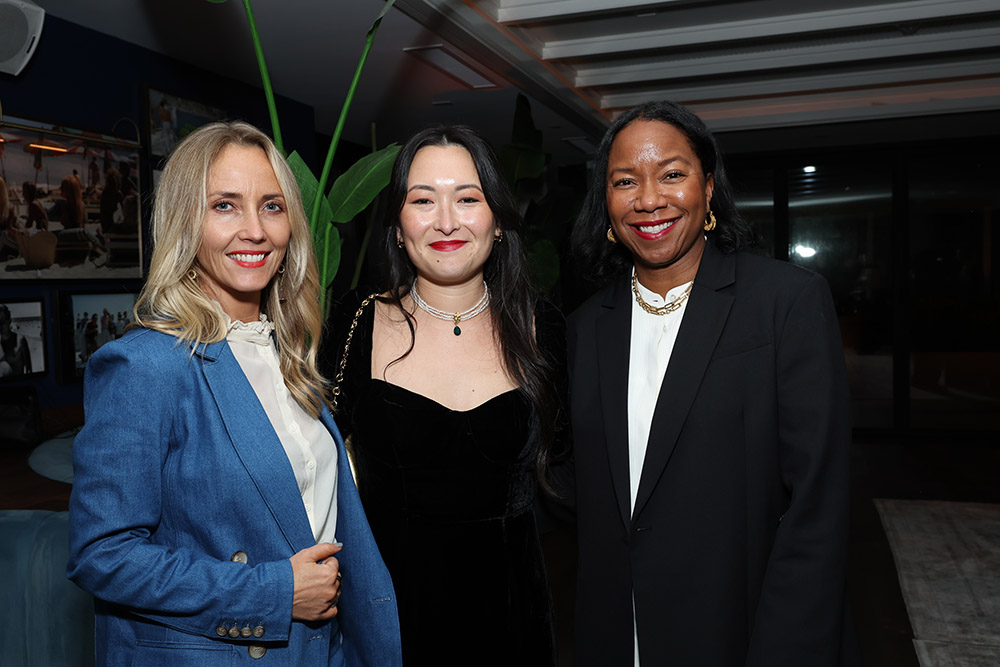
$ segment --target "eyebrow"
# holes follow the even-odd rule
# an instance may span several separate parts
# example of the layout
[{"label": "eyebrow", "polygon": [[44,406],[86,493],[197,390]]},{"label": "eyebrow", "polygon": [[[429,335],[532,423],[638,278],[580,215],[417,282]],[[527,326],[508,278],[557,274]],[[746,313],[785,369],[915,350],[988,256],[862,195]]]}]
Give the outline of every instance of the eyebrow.
[{"label": "eyebrow", "polygon": [[[430,185],[416,184],[407,189],[407,193],[417,190],[425,190],[435,192],[437,189]],[[458,191],[466,189],[474,189],[483,192],[482,188],[478,185],[474,184],[461,184],[463,185],[458,185],[453,188],[454,191]]]},{"label": "eyebrow", "polygon": [[[687,159],[679,155],[662,160],[656,164],[657,168],[662,168],[673,162],[682,162],[690,167],[691,163]],[[608,171],[609,176],[619,172],[625,172],[632,171],[634,167],[617,167]]]},{"label": "eyebrow", "polygon": [[[220,191],[208,193],[208,197],[220,197],[236,199],[243,199],[243,194],[237,192]],[[270,193],[262,195],[259,199],[262,201],[267,200],[284,198],[284,196],[281,192],[276,193]]]}]

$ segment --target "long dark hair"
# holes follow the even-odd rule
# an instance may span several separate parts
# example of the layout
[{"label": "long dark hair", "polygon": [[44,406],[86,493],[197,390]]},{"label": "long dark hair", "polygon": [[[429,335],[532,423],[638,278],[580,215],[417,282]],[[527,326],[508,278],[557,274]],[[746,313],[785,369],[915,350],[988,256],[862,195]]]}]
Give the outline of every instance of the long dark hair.
[{"label": "long dark hair", "polygon": [[558,403],[552,371],[553,365],[542,353],[536,341],[534,315],[538,297],[531,283],[523,234],[523,223],[514,197],[504,178],[500,162],[488,142],[473,129],[462,125],[437,125],[419,131],[406,142],[398,154],[384,199],[380,246],[383,255],[388,297],[383,300],[394,305],[405,318],[411,334],[410,347],[395,363],[406,357],[413,348],[415,330],[413,317],[401,301],[410,291],[417,273],[405,249],[398,247],[399,216],[406,199],[409,170],[417,153],[424,147],[460,146],[468,151],[476,168],[486,201],[502,234],[502,241],[494,244],[483,270],[491,295],[489,314],[506,371],[533,408],[530,426],[531,436],[538,444],[535,455],[536,470],[544,487],[544,477],[554,432]]},{"label": "long dark hair", "polygon": [[704,177],[712,175],[715,182],[710,206],[717,219],[717,227],[707,235],[723,253],[731,253],[755,245],[757,238],[752,226],[739,213],[734,203],[732,188],[720,150],[714,136],[699,117],[682,105],[668,101],[648,102],[631,108],[616,119],[606,132],[597,150],[588,192],[573,230],[571,240],[572,252],[580,267],[586,267],[585,274],[595,282],[601,284],[628,271],[633,263],[630,253],[622,244],[608,242],[606,232],[610,221],[606,196],[607,169],[611,147],[618,133],[626,126],[635,120],[664,122],[673,126],[686,137],[701,164]]}]

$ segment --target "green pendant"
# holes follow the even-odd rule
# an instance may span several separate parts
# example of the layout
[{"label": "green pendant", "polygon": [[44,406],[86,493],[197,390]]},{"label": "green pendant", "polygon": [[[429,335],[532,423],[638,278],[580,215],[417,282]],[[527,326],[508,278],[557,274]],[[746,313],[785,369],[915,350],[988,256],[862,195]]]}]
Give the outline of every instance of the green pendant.
[{"label": "green pendant", "polygon": [[460,327],[456,325],[453,331],[455,336],[459,336],[461,333],[461,331]]}]

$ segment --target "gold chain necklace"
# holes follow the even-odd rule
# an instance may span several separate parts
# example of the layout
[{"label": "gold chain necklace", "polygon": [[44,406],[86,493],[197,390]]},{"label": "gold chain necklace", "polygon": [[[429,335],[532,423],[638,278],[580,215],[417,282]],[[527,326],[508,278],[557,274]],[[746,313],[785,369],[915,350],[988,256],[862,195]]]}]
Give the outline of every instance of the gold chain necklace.
[{"label": "gold chain necklace", "polygon": [[659,307],[655,307],[646,302],[639,292],[637,276],[633,272],[632,279],[632,290],[637,301],[641,308],[650,314],[657,315],[665,315],[676,311],[684,302],[689,296],[693,285],[693,281],[682,294],[664,305]]}]

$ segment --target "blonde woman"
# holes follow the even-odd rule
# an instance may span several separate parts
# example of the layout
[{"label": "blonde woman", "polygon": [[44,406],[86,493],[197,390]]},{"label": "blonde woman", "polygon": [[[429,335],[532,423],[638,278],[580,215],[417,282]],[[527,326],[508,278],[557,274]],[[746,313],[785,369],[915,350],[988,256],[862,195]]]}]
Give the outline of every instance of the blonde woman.
[{"label": "blonde woman", "polygon": [[153,216],[153,255],[148,279],[135,308],[136,324],[120,339],[101,347],[88,364],[85,391],[87,422],[74,444],[75,483],[72,496],[69,577],[97,598],[96,650],[98,664],[216,665],[265,656],[274,665],[399,665],[400,657],[397,615],[392,583],[377,550],[354,487],[340,435],[322,399],[323,382],[314,362],[321,329],[317,274],[301,199],[290,171],[269,138],[246,123],[216,123],[196,131],[178,145],[161,176]]}]

